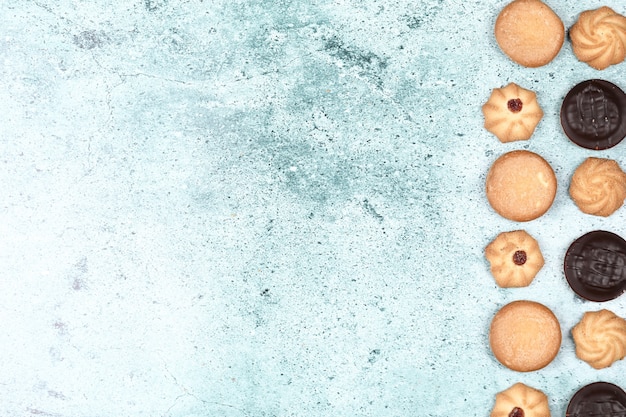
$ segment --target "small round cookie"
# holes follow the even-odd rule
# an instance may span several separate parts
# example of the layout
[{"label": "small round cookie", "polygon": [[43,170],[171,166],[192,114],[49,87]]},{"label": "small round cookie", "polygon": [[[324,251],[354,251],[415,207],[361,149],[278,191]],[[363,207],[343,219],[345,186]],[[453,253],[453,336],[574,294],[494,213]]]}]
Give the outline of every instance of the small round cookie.
[{"label": "small round cookie", "polygon": [[572,334],[576,347],[576,356],[580,359],[586,362],[595,369],[599,369],[610,367],[615,361],[623,359],[626,355],[626,320],[616,315],[608,310],[604,309],[596,312],[586,312],[581,320],[572,330]]},{"label": "small round cookie", "polygon": [[585,213],[598,216],[607,217],[612,214],[622,206],[626,198],[626,174],[620,167],[616,161],[610,159],[589,157],[576,169],[572,177],[569,192],[571,197],[580,210]]},{"label": "small round cookie", "polygon": [[514,0],[503,8],[496,20],[495,27],[495,38],[502,51],[515,62],[526,67],[541,67],[554,59],[563,45],[565,36],[565,29],[563,23],[557,14],[548,6],[540,0]]},{"label": "small round cookie", "polygon": [[496,394],[496,399],[494,407],[489,417],[550,417],[550,411],[547,396],[541,391],[518,382],[506,390]]},{"label": "small round cookie", "polygon": [[603,70],[610,66],[623,62],[626,57],[626,17],[617,13],[606,5],[597,9],[585,11],[581,13],[576,23],[570,28],[569,33],[574,53],[579,60],[598,70]]},{"label": "small round cookie", "polygon": [[536,99],[536,94],[532,91],[523,88],[514,83],[509,83],[506,87],[493,89],[488,101],[482,107],[482,111],[485,119],[484,126],[487,130],[496,136],[500,141],[504,143],[521,140],[528,140],[532,135],[537,125],[543,116],[543,112]]},{"label": "small round cookie", "polygon": [[544,214],[551,206],[556,195],[557,181],[553,170],[547,161],[537,154],[529,151],[517,150],[506,153],[498,158],[492,165],[486,177],[486,193],[489,203],[496,212],[507,219],[522,222],[533,220]]},{"label": "small round cookie", "polygon": [[561,334],[560,325],[556,317],[550,309],[539,303],[526,300],[522,300],[509,303],[500,309],[495,315],[491,322],[489,340],[492,351],[497,360],[505,366],[515,371],[524,372],[534,371],[546,367],[556,356],[561,346]]},{"label": "small round cookie", "polygon": [[544,266],[544,260],[538,244],[536,240],[524,230],[516,230],[518,231],[504,232],[499,234],[485,249],[485,255],[491,266],[491,272],[498,286],[503,288],[520,287],[525,287],[530,284],[538,272]]}]

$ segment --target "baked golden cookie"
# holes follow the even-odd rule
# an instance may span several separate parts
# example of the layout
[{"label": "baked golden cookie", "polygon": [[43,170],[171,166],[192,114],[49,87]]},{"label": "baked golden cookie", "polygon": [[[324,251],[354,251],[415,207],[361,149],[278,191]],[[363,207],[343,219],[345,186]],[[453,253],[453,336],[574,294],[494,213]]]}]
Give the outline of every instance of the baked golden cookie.
[{"label": "baked golden cookie", "polygon": [[576,347],[576,356],[596,369],[600,369],[610,367],[615,361],[623,359],[626,355],[626,321],[609,310],[604,309],[596,312],[586,312],[581,320],[572,330],[572,334]]},{"label": "baked golden cookie", "polygon": [[556,356],[561,346],[561,332],[559,322],[551,310],[542,304],[532,301],[522,300],[509,303],[497,312],[491,322],[489,340],[492,351],[497,360],[505,366],[515,371],[524,372],[534,371],[546,367]]},{"label": "baked golden cookie", "polygon": [[495,38],[502,51],[515,62],[526,67],[541,67],[554,59],[563,45],[565,36],[565,29],[563,23],[559,17],[552,9],[540,0],[514,0],[501,11],[495,23]]},{"label": "baked golden cookie", "polygon": [[505,288],[516,287],[524,287],[530,284],[538,272],[544,266],[544,260],[537,241],[525,231],[521,230],[505,232],[499,234],[485,249],[485,255],[491,266],[491,272],[498,286]]},{"label": "baked golden cookie", "polygon": [[622,206],[626,197],[626,174],[620,167],[616,161],[609,159],[589,157],[576,169],[572,177],[569,190],[570,196],[581,211],[588,214],[606,217],[613,213]]},{"label": "baked golden cookie", "polygon": [[523,88],[514,83],[510,83],[506,87],[493,89],[491,95],[486,103],[482,107],[482,111],[485,119],[484,126],[487,130],[495,135],[503,143],[521,140],[528,140],[532,135],[537,125],[543,116],[543,112],[538,103],[534,92]]},{"label": "baked golden cookie", "polygon": [[496,394],[496,399],[494,407],[489,417],[550,417],[550,411],[547,396],[541,391],[518,382],[506,390]]},{"label": "baked golden cookie", "polygon": [[489,203],[496,212],[507,219],[523,222],[535,219],[547,212],[554,200],[556,194],[557,182],[554,172],[549,164],[539,155],[529,151],[517,150],[501,155],[492,165],[487,175],[486,182],[486,193]]},{"label": "baked golden cookie", "polygon": [[594,10],[588,10],[581,13],[576,23],[571,27],[569,32],[574,53],[579,60],[598,70],[603,70],[609,66],[621,63],[626,58],[626,18],[608,7],[604,6]]}]

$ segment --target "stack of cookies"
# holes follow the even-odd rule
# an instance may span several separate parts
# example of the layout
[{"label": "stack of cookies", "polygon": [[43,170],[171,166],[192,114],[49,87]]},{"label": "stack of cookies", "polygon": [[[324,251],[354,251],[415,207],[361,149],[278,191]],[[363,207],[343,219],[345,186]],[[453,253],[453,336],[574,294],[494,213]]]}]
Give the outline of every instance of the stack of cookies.
[{"label": "stack of cookies", "polygon": [[[546,306],[532,300],[518,300],[505,305],[492,318],[489,333],[489,343],[494,356],[502,365],[519,372],[537,371],[548,365],[558,354],[562,341],[561,327],[555,314]],[[502,217],[517,222],[527,222],[538,218],[548,212],[556,196],[557,180],[554,170],[542,156],[528,150],[513,150],[498,157],[489,169],[486,179],[486,196],[491,208]],[[617,145],[626,135],[626,94],[617,86],[605,80],[592,79],[582,82],[572,88],[563,101],[560,118],[563,132],[575,144],[588,150],[605,150]],[[502,52],[512,60],[525,67],[537,67],[549,64],[559,53],[565,40],[565,27],[558,15],[542,0],[514,0],[500,11],[495,24],[495,38]],[[564,275],[577,296],[590,301],[606,301],[617,297],[626,291],[626,241],[611,231],[591,231],[572,243],[565,256]],[[604,5],[596,10],[583,11],[569,31],[573,52],[579,60],[598,70],[622,63],[626,56],[626,18]],[[621,208],[626,198],[626,174],[615,160],[588,156],[571,176],[569,192],[571,199],[584,215],[608,217]],[[503,87],[494,89],[483,107],[484,127],[503,143],[530,139],[543,116],[536,93],[511,82]],[[545,263],[538,241],[524,230],[501,232],[484,250],[497,286],[505,288],[529,286]],[[626,356],[626,320],[605,309],[587,312],[571,331],[576,347],[576,356],[596,369],[609,367]],[[567,416],[610,415],[626,415],[626,394],[619,386],[606,382],[598,382],[584,387],[570,400]],[[547,395],[520,382],[497,394],[491,417],[550,417]]]}]

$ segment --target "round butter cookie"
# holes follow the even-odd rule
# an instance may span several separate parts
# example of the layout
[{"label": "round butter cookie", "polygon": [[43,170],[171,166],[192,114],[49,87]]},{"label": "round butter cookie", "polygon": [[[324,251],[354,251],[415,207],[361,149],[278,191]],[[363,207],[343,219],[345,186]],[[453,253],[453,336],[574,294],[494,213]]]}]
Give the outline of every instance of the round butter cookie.
[{"label": "round butter cookie", "polygon": [[492,165],[487,175],[486,182],[486,193],[489,203],[496,212],[507,219],[522,222],[533,220],[544,214],[551,206],[556,195],[557,181],[553,170],[547,161],[537,154],[529,151],[517,150],[506,153],[498,158]]},{"label": "round butter cookie", "polygon": [[504,232],[499,234],[485,249],[485,255],[491,266],[491,272],[498,286],[504,288],[519,287],[523,287],[527,286],[531,283],[538,272],[544,266],[544,260],[538,244],[536,240],[524,230],[516,230],[518,231]]},{"label": "round butter cookie", "polygon": [[557,14],[548,6],[540,0],[515,0],[503,8],[496,20],[495,27],[495,38],[502,51],[515,62],[526,67],[541,67],[554,59],[563,45],[565,36],[565,29],[563,23]]},{"label": "round butter cookie", "polygon": [[494,407],[489,417],[550,417],[550,411],[548,403],[548,397],[541,391],[526,385],[518,382],[506,390],[496,394],[496,399]]},{"label": "round butter cookie", "polygon": [[569,33],[574,53],[579,60],[598,70],[603,70],[610,66],[623,62],[626,57],[626,17],[617,13],[606,5],[597,9],[585,11],[581,13],[576,23],[570,28]]},{"label": "round butter cookie", "polygon": [[572,330],[572,334],[576,347],[576,356],[580,359],[586,362],[595,369],[600,369],[610,367],[615,361],[623,359],[626,355],[626,320],[618,316],[609,310],[604,309],[596,312],[586,312],[581,320]]},{"label": "round butter cookie", "polygon": [[498,138],[503,143],[521,140],[528,140],[532,135],[537,125],[543,116],[543,112],[536,99],[536,94],[532,91],[523,88],[514,83],[509,83],[507,86],[493,89],[488,101],[482,106],[482,110],[484,117],[484,127]]},{"label": "round butter cookie", "polygon": [[556,356],[561,346],[561,334],[560,325],[556,317],[550,309],[539,303],[526,300],[522,300],[509,303],[500,309],[495,315],[491,323],[489,337],[490,347],[497,360],[505,366],[515,371],[524,372],[534,371],[546,367]]},{"label": "round butter cookie", "polygon": [[572,177],[569,192],[571,197],[580,210],[585,213],[598,216],[607,217],[612,214],[622,206],[626,198],[626,174],[620,167],[616,161],[610,159],[589,157],[576,169]]}]

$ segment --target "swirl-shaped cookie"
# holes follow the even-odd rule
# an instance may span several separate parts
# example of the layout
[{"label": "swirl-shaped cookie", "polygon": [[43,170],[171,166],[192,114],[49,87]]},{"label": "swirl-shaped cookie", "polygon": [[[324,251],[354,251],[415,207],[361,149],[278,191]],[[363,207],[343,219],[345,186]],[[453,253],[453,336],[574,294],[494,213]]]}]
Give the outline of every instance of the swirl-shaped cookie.
[{"label": "swirl-shaped cookie", "polygon": [[506,390],[496,394],[496,401],[490,417],[550,417],[550,413],[547,396],[541,391],[518,382]]},{"label": "swirl-shaped cookie", "polygon": [[607,217],[613,213],[622,206],[626,197],[626,173],[624,173],[616,161],[609,159],[589,157],[577,168],[573,174],[569,190],[570,196],[581,211],[585,213],[600,216]]},{"label": "swirl-shaped cookie", "polygon": [[596,369],[601,369],[611,366],[615,361],[623,359],[626,355],[626,321],[609,310],[604,309],[596,312],[586,312],[581,320],[572,330],[572,334],[576,347],[576,356]]},{"label": "swirl-shaped cookie", "polygon": [[608,7],[604,6],[594,10],[588,10],[581,13],[578,20],[569,31],[573,50],[578,59],[596,69],[601,70],[624,61],[626,54],[626,18]]},{"label": "swirl-shaped cookie", "polygon": [[544,260],[538,244],[536,240],[524,230],[519,230],[510,232],[504,232],[498,235],[485,249],[485,255],[491,266],[491,272],[498,286],[505,288],[514,287],[524,287],[530,284],[538,272],[544,266]]},{"label": "swirl-shaped cookie", "polygon": [[511,83],[504,87],[493,89],[488,101],[482,107],[482,111],[484,115],[484,126],[487,130],[495,135],[503,143],[521,140],[528,140],[532,135],[537,125],[543,116],[543,112],[538,103],[534,92],[523,88],[514,83]]}]

